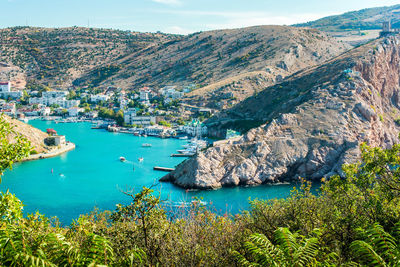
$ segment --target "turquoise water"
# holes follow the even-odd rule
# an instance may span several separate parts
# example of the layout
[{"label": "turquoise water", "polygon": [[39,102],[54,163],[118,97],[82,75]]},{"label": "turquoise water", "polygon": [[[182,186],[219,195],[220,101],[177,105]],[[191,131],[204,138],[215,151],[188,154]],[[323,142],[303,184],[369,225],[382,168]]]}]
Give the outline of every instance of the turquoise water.
[{"label": "turquoise water", "polygon": [[[114,210],[117,203],[129,204],[131,200],[120,191],[134,189],[136,193],[144,186],[150,186],[157,182],[165,173],[152,170],[153,166],[174,167],[181,162],[183,158],[172,158],[169,156],[188,141],[173,139],[163,139],[148,137],[137,137],[129,134],[115,133],[110,133],[103,130],[90,130],[90,123],[77,123],[57,124],[47,121],[31,121],[30,124],[44,131],[48,128],[53,128],[60,134],[66,135],[68,141],[76,143],[76,149],[54,158],[15,164],[12,170],[6,172],[0,185],[0,190],[4,191],[8,189],[24,202],[26,214],[38,211],[48,216],[57,216],[63,224],[68,224],[80,214],[88,213],[96,207],[102,209]],[[226,188],[212,191],[187,191],[167,183],[162,183],[155,188],[161,192],[163,199],[167,199],[172,203],[191,201],[194,197],[203,198],[210,208],[219,212],[238,212],[249,207],[248,202],[249,198],[283,198],[288,196],[293,186],[289,185],[276,185],[270,186]],[[152,148],[141,148],[142,143],[152,143]],[[119,156],[124,156],[128,161],[123,163],[119,161]],[[138,157],[144,157],[143,163],[138,161]]]}]

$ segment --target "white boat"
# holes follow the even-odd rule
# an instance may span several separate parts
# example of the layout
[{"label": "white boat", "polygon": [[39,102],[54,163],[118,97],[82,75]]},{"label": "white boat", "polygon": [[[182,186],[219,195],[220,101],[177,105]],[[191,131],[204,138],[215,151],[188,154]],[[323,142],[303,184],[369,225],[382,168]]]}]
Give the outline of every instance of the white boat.
[{"label": "white boat", "polygon": [[121,156],[119,159],[121,162],[125,162],[126,160],[127,159]]},{"label": "white boat", "polygon": [[186,136],[182,136],[184,137],[180,137],[177,139],[182,140],[187,140],[189,138]]},{"label": "white boat", "polygon": [[144,143],[143,145],[142,143],[142,147],[152,147],[152,145],[148,143]]},{"label": "white boat", "polygon": [[140,162],[142,162],[144,160],[143,157],[139,157],[138,160]]}]

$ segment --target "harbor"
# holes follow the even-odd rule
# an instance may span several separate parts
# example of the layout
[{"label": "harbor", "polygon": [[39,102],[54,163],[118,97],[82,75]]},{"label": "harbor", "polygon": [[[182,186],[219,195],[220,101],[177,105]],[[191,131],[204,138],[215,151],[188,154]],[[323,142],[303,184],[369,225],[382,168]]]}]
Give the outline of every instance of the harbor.
[{"label": "harbor", "polygon": [[[66,136],[72,143],[76,144],[76,148],[59,156],[45,159],[18,163],[14,165],[12,170],[6,171],[0,185],[0,190],[4,192],[8,189],[24,200],[24,213],[33,213],[38,210],[48,216],[58,216],[62,224],[68,224],[80,215],[90,213],[95,206],[101,210],[115,210],[115,203],[129,204],[131,200],[122,193],[133,189],[136,194],[144,186],[154,186],[156,193],[160,193],[161,198],[173,203],[190,202],[196,198],[204,198],[203,202],[212,203],[212,208],[217,210],[237,212],[241,209],[248,208],[248,197],[272,198],[288,196],[293,185],[264,186],[255,188],[226,188],[216,191],[187,191],[168,183],[162,183],[158,181],[166,172],[152,169],[156,166],[174,169],[187,157],[170,157],[179,150],[186,149],[191,142],[191,138],[170,138],[142,137],[129,134],[113,134],[103,130],[91,130],[91,122],[76,123],[73,127],[67,123],[56,123],[52,120],[39,120],[28,121],[34,126],[44,131],[48,128],[54,128],[57,132]],[[152,147],[142,147],[146,143],[150,143]],[[121,162],[119,157],[124,157],[126,161]],[[140,157],[143,161],[139,162]]]}]

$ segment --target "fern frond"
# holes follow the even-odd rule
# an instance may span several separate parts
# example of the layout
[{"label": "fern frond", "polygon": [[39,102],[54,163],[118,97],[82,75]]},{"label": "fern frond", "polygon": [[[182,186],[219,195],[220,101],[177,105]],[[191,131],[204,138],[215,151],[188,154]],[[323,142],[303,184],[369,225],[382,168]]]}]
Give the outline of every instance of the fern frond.
[{"label": "fern frond", "polygon": [[384,260],[377,254],[371,245],[365,242],[360,240],[356,240],[351,243],[350,248],[352,252],[353,252],[357,259],[364,263],[375,266],[386,266],[386,264]]},{"label": "fern frond", "polygon": [[315,256],[317,255],[319,247],[318,246],[318,239],[316,238],[308,238],[310,239],[306,239],[303,246],[299,247],[300,248],[296,251],[294,259],[303,266],[309,266],[311,262],[315,260]]},{"label": "fern frond", "polygon": [[293,255],[297,250],[299,246],[297,243],[296,236],[290,232],[291,231],[287,228],[278,228],[275,232],[275,238],[281,250],[285,253],[287,257],[292,258],[293,258]]}]

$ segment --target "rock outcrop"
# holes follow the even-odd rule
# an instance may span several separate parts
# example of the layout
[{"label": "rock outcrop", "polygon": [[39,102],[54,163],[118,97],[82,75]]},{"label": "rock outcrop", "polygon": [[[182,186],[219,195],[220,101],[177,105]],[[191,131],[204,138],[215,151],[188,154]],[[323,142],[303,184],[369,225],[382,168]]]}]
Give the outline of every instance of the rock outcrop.
[{"label": "rock outcrop", "polygon": [[211,189],[224,186],[253,185],[295,180],[302,176],[313,181],[336,174],[341,174],[341,166],[345,163],[355,162],[359,157],[359,146],[363,141],[373,146],[390,147],[396,142],[400,128],[394,122],[400,115],[400,60],[399,37],[384,38],[353,50],[320,66],[305,70],[290,77],[283,83],[268,88],[208,122],[212,129],[223,129],[227,124],[231,127],[260,121],[259,126],[250,130],[239,139],[221,142],[178,165],[176,170],[161,179],[185,188]]}]

